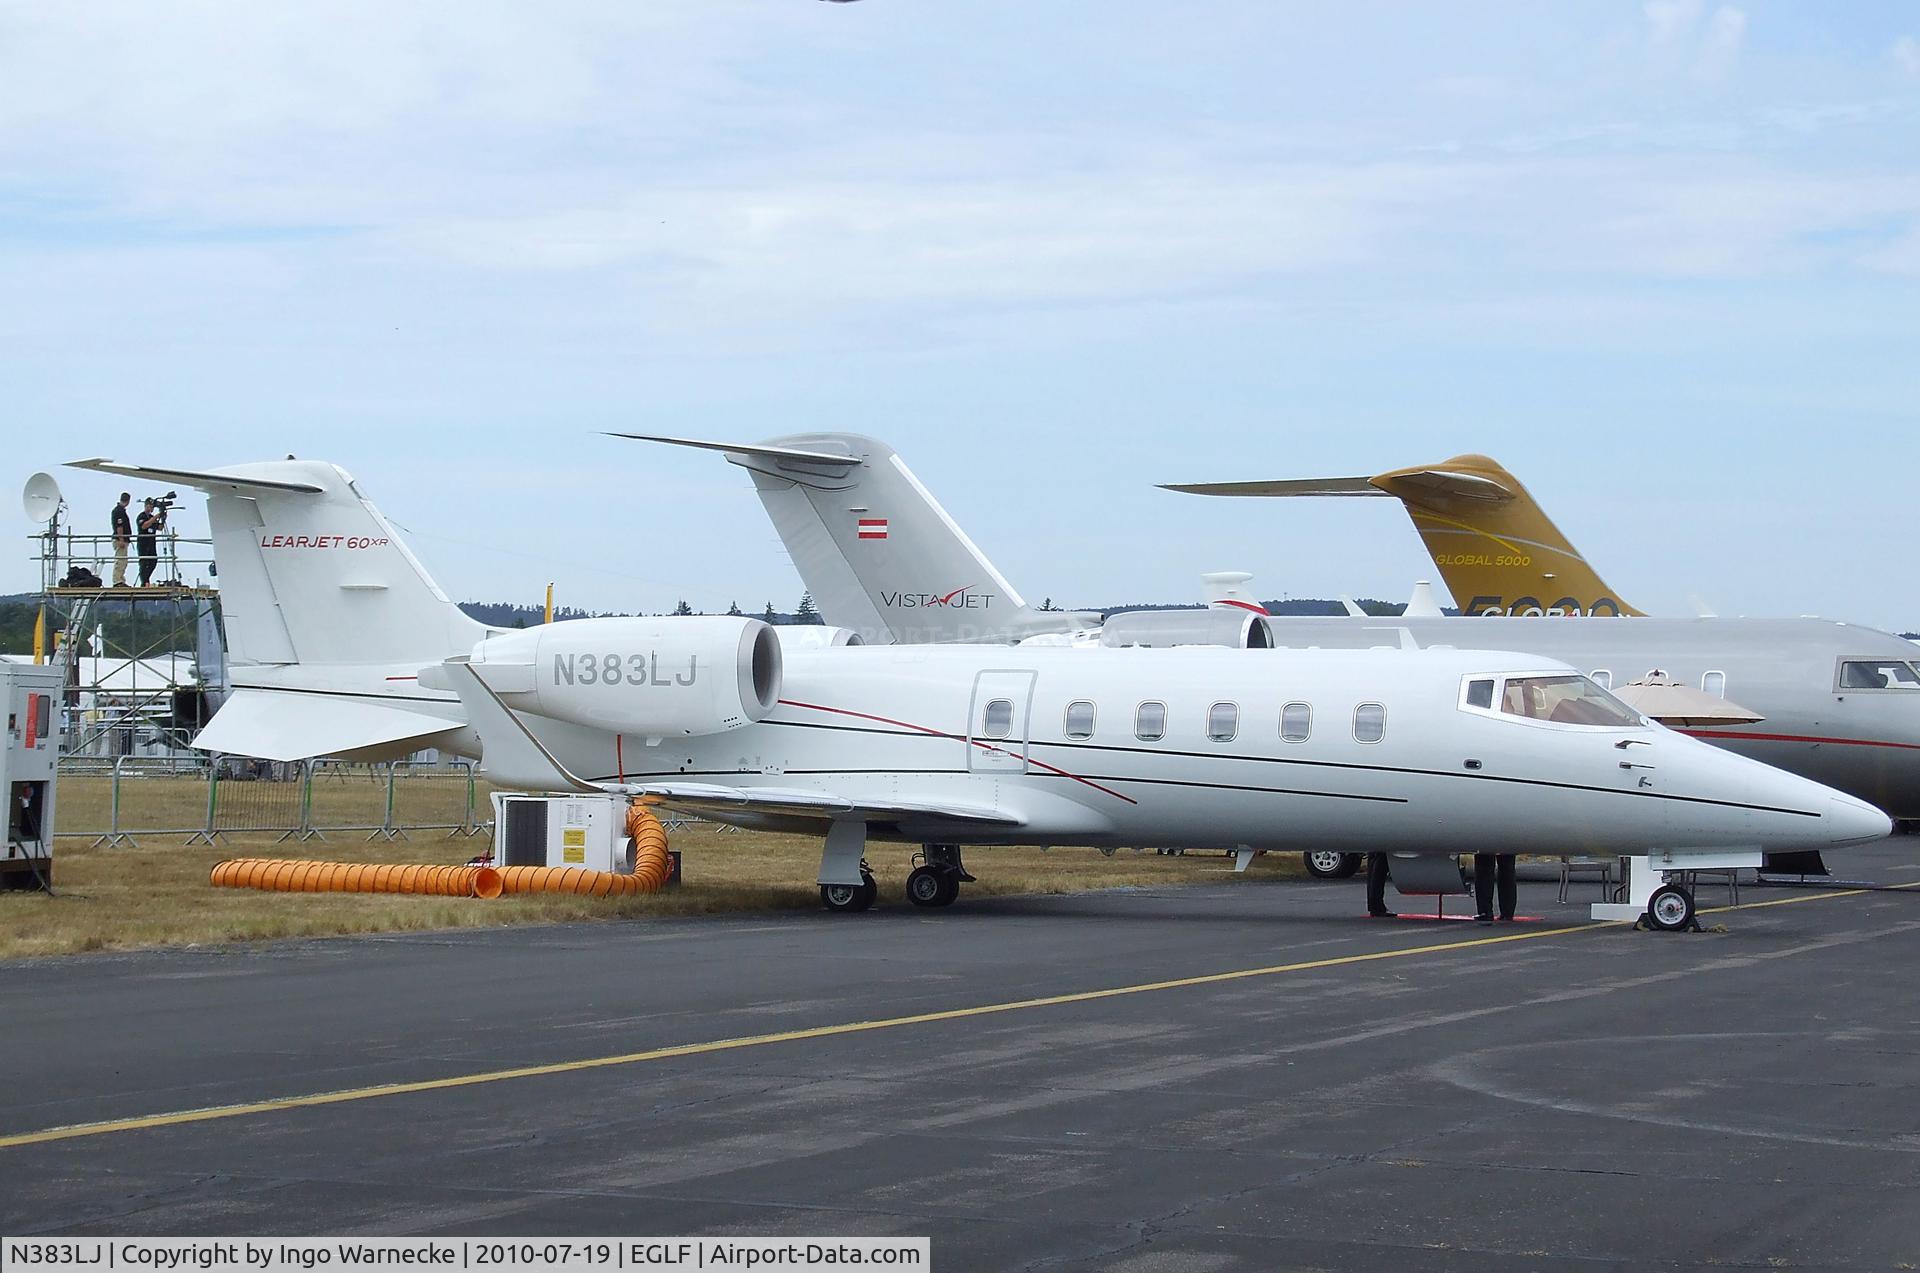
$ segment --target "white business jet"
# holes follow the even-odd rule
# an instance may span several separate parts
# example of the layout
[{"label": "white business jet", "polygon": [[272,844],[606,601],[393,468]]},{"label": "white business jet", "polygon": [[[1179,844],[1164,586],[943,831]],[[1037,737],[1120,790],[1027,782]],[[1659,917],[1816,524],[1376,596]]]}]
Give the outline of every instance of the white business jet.
[{"label": "white business jet", "polygon": [[[1441,854],[1530,851],[1547,842],[1570,854],[1658,854],[1671,871],[1782,849],[1826,848],[1884,837],[1889,820],[1868,804],[1653,725],[1571,668],[1536,656],[1484,650],[1282,650],[1257,659],[1222,647],[1068,649],[957,645],[783,648],[780,629],[740,617],[588,619],[511,632],[488,631],[458,611],[343,469],[321,462],[268,462],[200,472],[92,460],[79,466],[205,490],[233,658],[233,693],[195,746],[283,760],[323,754],[394,755],[432,745],[478,757],[495,782],[537,790],[615,790],[741,826],[822,834],[821,899],[833,911],[865,910],[877,892],[862,857],[869,837],[924,845],[907,892],[918,905],[948,905],[967,876],[960,850],[973,845],[1214,846],[1239,852],[1320,847]],[[1692,922],[1692,897],[1671,886],[1647,897],[1647,912],[1661,928]]]}]

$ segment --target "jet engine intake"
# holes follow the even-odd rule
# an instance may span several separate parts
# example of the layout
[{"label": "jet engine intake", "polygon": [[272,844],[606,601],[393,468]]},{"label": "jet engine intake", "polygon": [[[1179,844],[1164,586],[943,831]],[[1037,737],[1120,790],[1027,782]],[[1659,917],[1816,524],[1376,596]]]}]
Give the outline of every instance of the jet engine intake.
[{"label": "jet engine intake", "polygon": [[782,683],[782,648],[772,627],[755,618],[700,617],[578,619],[491,636],[474,647],[470,663],[508,707],[586,726],[650,738],[718,734],[764,718],[777,703]]}]

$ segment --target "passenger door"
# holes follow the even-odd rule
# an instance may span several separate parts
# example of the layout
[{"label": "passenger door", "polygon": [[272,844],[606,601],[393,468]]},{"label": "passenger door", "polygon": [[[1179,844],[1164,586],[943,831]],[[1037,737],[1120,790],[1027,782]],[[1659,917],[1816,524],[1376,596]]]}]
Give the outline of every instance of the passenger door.
[{"label": "passenger door", "polygon": [[1013,671],[984,671],[977,674],[969,713],[968,768],[976,772],[1019,773],[1027,771],[1030,711],[1036,673],[1029,670]]}]

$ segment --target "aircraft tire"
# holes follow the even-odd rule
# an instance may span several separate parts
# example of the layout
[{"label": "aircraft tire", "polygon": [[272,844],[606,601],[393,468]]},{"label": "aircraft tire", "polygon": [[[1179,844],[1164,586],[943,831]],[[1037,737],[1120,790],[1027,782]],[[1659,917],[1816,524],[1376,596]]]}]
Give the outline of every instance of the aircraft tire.
[{"label": "aircraft tire", "polygon": [[1320,879],[1346,879],[1356,874],[1363,863],[1363,856],[1359,854],[1343,853],[1332,851],[1308,851],[1302,855],[1308,875]]},{"label": "aircraft tire", "polygon": [[855,913],[865,911],[872,906],[877,896],[877,888],[871,876],[865,876],[862,885],[827,884],[819,886],[823,907],[832,913]]},{"label": "aircraft tire", "polygon": [[1649,923],[1655,930],[1671,932],[1682,931],[1693,925],[1696,913],[1694,898],[1689,891],[1676,885],[1668,884],[1656,890],[1649,899],[1647,917]]},{"label": "aircraft tire", "polygon": [[951,871],[935,865],[923,865],[914,869],[907,878],[906,891],[909,901],[916,906],[930,908],[948,905],[957,893],[957,883]]}]

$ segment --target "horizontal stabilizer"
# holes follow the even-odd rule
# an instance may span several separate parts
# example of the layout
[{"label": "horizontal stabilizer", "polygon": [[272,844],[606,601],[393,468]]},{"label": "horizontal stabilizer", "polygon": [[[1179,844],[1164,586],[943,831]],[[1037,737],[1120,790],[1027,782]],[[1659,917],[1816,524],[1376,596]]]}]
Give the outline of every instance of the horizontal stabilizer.
[{"label": "horizontal stabilizer", "polygon": [[333,698],[294,692],[241,688],[234,690],[192,744],[198,750],[279,761],[287,761],[387,747],[410,752],[430,745],[435,737],[460,728],[460,722],[439,716],[347,698]]},{"label": "horizontal stabilizer", "polygon": [[1183,484],[1162,484],[1161,488],[1179,492],[1221,496],[1347,496],[1370,497],[1386,496],[1390,494],[1372,485],[1367,477]]},{"label": "horizontal stabilizer", "polygon": [[652,442],[769,460],[831,465],[848,468],[857,466],[865,461],[856,456],[758,444],[742,444],[680,438],[668,436],[618,432],[609,432],[605,436]]},{"label": "horizontal stabilizer", "polygon": [[216,489],[244,492],[253,491],[285,493],[321,494],[325,488],[310,483],[275,480],[209,471],[174,469],[123,463],[103,458],[93,458],[68,462],[67,466],[114,474],[151,482],[177,482],[203,490]]}]

